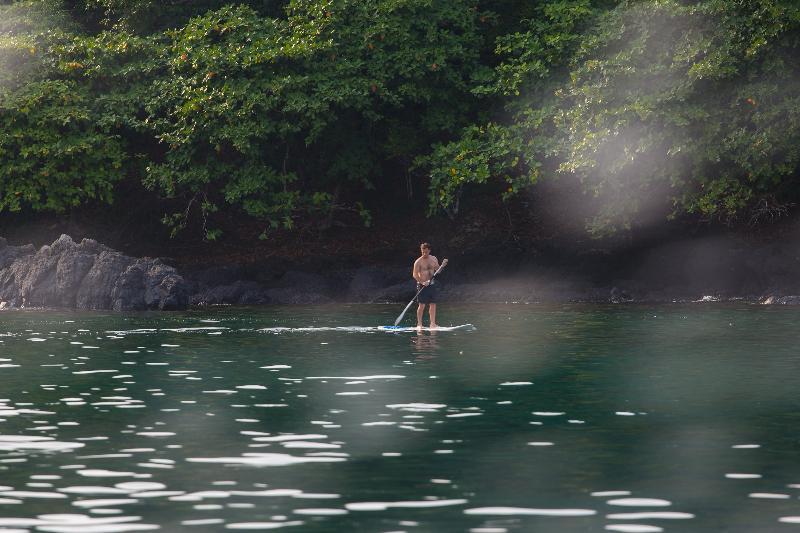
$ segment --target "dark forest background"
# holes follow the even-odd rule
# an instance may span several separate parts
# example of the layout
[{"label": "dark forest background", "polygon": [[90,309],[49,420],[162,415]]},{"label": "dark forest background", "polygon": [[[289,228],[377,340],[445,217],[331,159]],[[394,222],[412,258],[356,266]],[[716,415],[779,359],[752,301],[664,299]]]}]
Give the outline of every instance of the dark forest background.
[{"label": "dark forest background", "polygon": [[315,253],[368,253],[433,238],[446,239],[451,248],[489,242],[506,247],[534,241],[583,247],[719,228],[766,232],[795,217],[800,196],[800,4],[792,0],[256,0],[233,3],[223,0],[27,0],[0,2],[0,227],[5,236],[36,241],[35,231],[74,229],[73,233],[104,239],[135,253],[233,252],[246,256],[252,249],[313,247]]}]

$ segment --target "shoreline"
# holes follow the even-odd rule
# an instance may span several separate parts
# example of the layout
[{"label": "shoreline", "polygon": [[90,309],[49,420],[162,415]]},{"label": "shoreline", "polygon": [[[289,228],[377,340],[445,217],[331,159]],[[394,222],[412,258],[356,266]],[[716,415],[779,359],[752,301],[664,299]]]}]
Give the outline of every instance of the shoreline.
[{"label": "shoreline", "polygon": [[[416,294],[410,272],[413,255],[374,258],[370,264],[358,263],[356,257],[304,255],[300,260],[268,254],[256,261],[240,262],[233,258],[227,263],[208,266],[195,261],[194,268],[176,267],[170,259],[128,256],[89,238],[76,242],[66,234],[39,249],[32,245],[13,246],[0,237],[0,308],[86,309],[124,311],[153,310],[182,310],[209,306],[306,305],[334,303],[406,303]],[[441,303],[462,303],[619,304],[630,303],[653,304],[728,302],[800,306],[800,230],[797,237],[751,244],[731,234],[670,241],[630,249],[571,252],[560,249],[533,249],[519,253],[500,247],[464,250],[461,255],[440,254],[451,262],[439,277]]]}]

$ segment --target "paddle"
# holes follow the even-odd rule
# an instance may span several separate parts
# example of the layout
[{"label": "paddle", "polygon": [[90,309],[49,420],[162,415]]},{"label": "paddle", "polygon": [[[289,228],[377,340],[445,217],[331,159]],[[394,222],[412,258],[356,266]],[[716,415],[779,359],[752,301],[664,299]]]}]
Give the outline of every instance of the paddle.
[{"label": "paddle", "polygon": [[[420,293],[425,287],[425,286],[419,289],[415,295],[405,308],[397,318],[394,323],[394,326],[397,326],[413,303],[416,300]],[[447,264],[449,259],[444,259],[442,263],[432,276],[430,281],[432,282],[436,275],[440,273]]]}]

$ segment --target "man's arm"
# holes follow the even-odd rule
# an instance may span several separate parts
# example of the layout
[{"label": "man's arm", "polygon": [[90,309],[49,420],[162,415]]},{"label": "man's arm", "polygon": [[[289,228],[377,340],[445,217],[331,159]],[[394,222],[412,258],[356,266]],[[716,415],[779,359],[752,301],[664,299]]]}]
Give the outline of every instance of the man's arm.
[{"label": "man's arm", "polygon": [[420,259],[417,259],[414,263],[412,270],[412,276],[417,282],[422,283],[421,279],[422,275],[420,265]]}]

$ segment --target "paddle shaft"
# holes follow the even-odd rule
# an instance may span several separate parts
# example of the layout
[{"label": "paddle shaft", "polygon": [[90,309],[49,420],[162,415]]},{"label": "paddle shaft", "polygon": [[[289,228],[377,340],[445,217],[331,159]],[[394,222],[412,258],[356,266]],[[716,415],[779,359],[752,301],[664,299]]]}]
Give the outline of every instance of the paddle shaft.
[{"label": "paddle shaft", "polygon": [[[416,300],[420,293],[426,286],[422,286],[417,292],[401,313],[397,318],[394,323],[395,326],[397,326],[413,303]],[[447,259],[445,259],[441,266],[435,271],[430,281],[432,282],[436,275],[440,273],[447,263]]]}]

